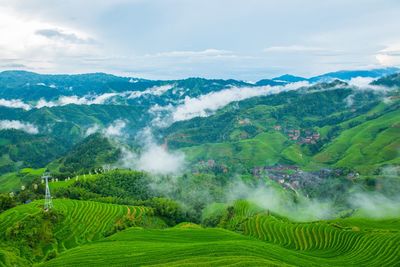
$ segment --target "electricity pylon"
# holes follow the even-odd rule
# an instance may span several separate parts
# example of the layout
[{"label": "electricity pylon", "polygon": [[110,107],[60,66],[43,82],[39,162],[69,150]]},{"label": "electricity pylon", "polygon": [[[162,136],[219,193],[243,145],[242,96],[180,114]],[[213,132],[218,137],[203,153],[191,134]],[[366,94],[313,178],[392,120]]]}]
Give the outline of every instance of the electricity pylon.
[{"label": "electricity pylon", "polygon": [[42,179],[45,179],[45,197],[44,210],[47,211],[54,207],[52,201],[49,187],[48,183],[48,179],[51,178],[50,174],[47,172],[42,175]]}]

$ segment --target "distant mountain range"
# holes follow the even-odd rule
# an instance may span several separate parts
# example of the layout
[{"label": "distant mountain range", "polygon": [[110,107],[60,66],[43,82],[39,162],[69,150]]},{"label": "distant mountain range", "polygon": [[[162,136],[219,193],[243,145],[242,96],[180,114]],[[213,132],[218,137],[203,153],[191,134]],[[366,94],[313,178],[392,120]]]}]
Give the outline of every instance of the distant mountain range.
[{"label": "distant mountain range", "polygon": [[[207,79],[195,77],[178,80],[150,80],[138,78],[125,77],[121,77],[110,74],[102,73],[74,74],[75,75],[61,74],[42,74],[26,71],[19,71],[9,70],[0,72],[0,88],[3,90],[9,88],[19,87],[24,88],[35,87],[39,90],[40,87],[47,87],[54,89],[64,90],[68,92],[72,90],[76,93],[86,93],[91,89],[95,89],[100,93],[109,89],[118,90],[118,85],[124,85],[124,90],[130,89],[141,90],[145,89],[150,85],[161,85],[165,83],[192,83],[195,81],[211,81],[215,83],[222,83],[239,86],[248,85],[253,84],[233,79],[224,80],[220,79]],[[366,70],[344,70],[326,73],[321,75],[315,76],[308,78],[296,76],[290,74],[286,74],[278,77],[263,79],[256,82],[257,85],[271,85],[271,86],[303,81],[315,82],[328,81],[335,79],[348,80],[357,77],[366,77],[377,78],[388,75],[394,74],[400,72],[400,68],[394,67]],[[101,86],[104,89],[100,90]]]},{"label": "distant mountain range", "polygon": [[366,70],[344,70],[333,72],[331,72],[320,75],[307,78],[287,74],[277,77],[270,79],[262,79],[255,84],[260,85],[268,85],[272,86],[279,85],[296,82],[307,81],[311,83],[324,82],[328,82],[337,79],[346,81],[358,77],[364,77],[377,78],[388,75],[394,74],[400,72],[400,69],[396,67],[389,67],[385,68]]},{"label": "distant mountain range", "polygon": [[[383,140],[392,140],[382,135],[397,131],[393,122],[397,115],[399,90],[395,88],[390,94],[374,91],[361,92],[344,82],[355,77],[379,78],[373,84],[400,88],[400,75],[397,67],[364,71],[340,71],[309,78],[287,75],[261,80],[255,84],[236,80],[194,78],[166,81],[122,77],[101,73],[73,75],[44,75],[22,71],[5,71],[0,73],[0,174],[17,171],[24,167],[41,168],[52,162],[54,168],[68,169],[71,163],[67,154],[80,149],[76,145],[95,132],[106,133],[114,138],[127,137],[131,146],[135,146],[137,133],[147,127],[152,127],[158,143],[163,143],[171,149],[184,150],[191,162],[212,159],[218,160],[218,149],[227,149],[229,155],[224,154],[224,164],[244,168],[248,171],[256,165],[265,164],[285,163],[309,166],[316,164],[352,167],[329,157],[325,149],[346,130],[358,131],[357,125],[375,123],[379,129],[387,129],[387,133],[381,133]],[[359,170],[371,173],[394,158],[388,157],[383,160],[377,158]],[[287,89],[284,84],[304,81],[317,83],[299,90]],[[104,142],[103,149],[97,158],[93,156],[87,157],[97,162],[102,162],[110,149],[108,144]],[[300,139],[295,141],[288,131],[302,129]],[[393,143],[385,143],[385,149],[396,149],[397,136],[393,134]],[[335,148],[338,155],[348,153],[342,150],[339,142]],[[283,86],[275,89],[256,87],[264,85]],[[376,149],[364,151],[360,155],[372,155]],[[321,137],[317,140],[309,140],[310,136],[318,133]],[[365,141],[361,139],[348,144],[356,146]],[[364,158],[360,157],[358,165],[363,166]],[[376,144],[377,149],[384,151],[380,144]],[[273,139],[274,146],[268,147]],[[83,143],[83,147],[91,146]]]}]

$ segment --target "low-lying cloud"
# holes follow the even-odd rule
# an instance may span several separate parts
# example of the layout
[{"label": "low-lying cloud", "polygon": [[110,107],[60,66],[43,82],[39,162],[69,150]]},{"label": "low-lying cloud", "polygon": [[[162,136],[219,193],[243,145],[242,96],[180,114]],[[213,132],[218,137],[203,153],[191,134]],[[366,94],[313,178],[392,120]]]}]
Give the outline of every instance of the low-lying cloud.
[{"label": "low-lying cloud", "polygon": [[85,136],[88,136],[100,131],[101,129],[101,127],[97,124],[92,125],[91,127],[87,128],[85,132]]},{"label": "low-lying cloud", "polygon": [[105,103],[110,99],[118,95],[117,93],[107,93],[103,94],[94,96],[85,96],[81,97],[75,96],[61,96],[58,100],[52,101],[48,101],[44,99],[40,99],[36,105],[35,107],[38,108],[48,107],[63,106],[71,104],[82,105],[104,104]]},{"label": "low-lying cloud", "polygon": [[153,174],[168,175],[178,174],[184,171],[185,163],[185,157],[183,153],[177,151],[169,152],[166,146],[158,144],[155,142],[150,129],[146,128],[136,137],[141,140],[142,149],[140,153],[136,153],[126,148],[122,148],[122,157],[119,164],[126,168],[131,168],[148,172]]},{"label": "low-lying cloud", "polygon": [[125,135],[124,130],[127,124],[126,120],[118,119],[110,123],[107,127],[103,127],[98,124],[94,124],[88,128],[86,130],[84,135],[87,136],[99,132],[103,134],[105,136],[111,138],[118,137],[122,137]]},{"label": "low-lying cloud", "polygon": [[117,120],[116,120],[106,128],[103,130],[103,134],[109,137],[120,137],[124,135],[123,130],[126,126],[126,122],[123,120],[119,120],[121,119]]},{"label": "low-lying cloud", "polygon": [[159,86],[155,86],[147,89],[143,91],[136,91],[126,92],[124,93],[129,99],[138,98],[145,95],[149,95],[160,96],[162,95],[173,88],[174,86],[169,84],[167,85]]},{"label": "low-lying cloud", "polygon": [[185,163],[185,158],[183,153],[175,152],[169,152],[165,147],[152,143],[146,146],[143,151],[140,155],[136,163],[137,169],[157,174],[175,174],[183,171],[184,161]]},{"label": "low-lying cloud", "polygon": [[358,210],[359,214],[356,214],[361,217],[376,218],[378,219],[383,218],[396,218],[400,217],[400,197],[394,198],[385,196],[385,195],[375,192],[371,192],[367,193],[357,193],[353,195],[349,198],[349,202],[354,209]]},{"label": "low-lying cloud", "polygon": [[[115,97],[121,97],[129,99],[133,99],[142,97],[148,95],[160,96],[175,87],[171,84],[166,85],[158,86],[154,86],[147,89],[143,91],[127,91],[116,93],[117,92],[112,92],[96,95],[91,94],[83,96],[71,95],[73,96],[61,96],[55,100],[47,100],[43,98],[39,99],[36,104],[32,104],[26,103],[22,100],[18,99],[13,99],[9,100],[5,99],[0,99],[0,106],[3,106],[11,108],[20,108],[26,110],[30,110],[34,108],[40,109],[46,107],[55,107],[68,105],[72,104],[79,105],[98,105],[112,103]],[[40,84],[45,86],[44,82]]]},{"label": "low-lying cloud", "polygon": [[230,203],[240,199],[244,199],[249,201],[266,210],[269,210],[295,221],[312,221],[338,218],[345,210],[354,216],[361,218],[381,219],[388,218],[400,218],[400,196],[391,196],[375,191],[365,191],[358,188],[353,188],[354,192],[348,194],[343,203],[339,205],[332,200],[328,199],[323,200],[314,198],[308,198],[299,194],[294,202],[293,196],[287,191],[273,187],[261,184],[256,186],[246,184],[240,180],[237,180],[223,190],[226,194],[226,201]]},{"label": "low-lying cloud", "polygon": [[26,132],[30,134],[38,134],[39,132],[38,128],[34,125],[30,123],[24,122],[17,120],[0,120],[0,130],[10,129],[14,129],[19,130]]},{"label": "low-lying cloud", "polygon": [[230,202],[240,199],[244,199],[248,200],[262,208],[276,213],[296,221],[312,221],[333,218],[337,212],[332,202],[315,199],[311,199],[304,197],[299,197],[296,202],[293,201],[293,197],[286,193],[283,189],[279,190],[273,187],[268,187],[264,185],[260,185],[256,187],[250,186],[240,181],[236,181],[226,190],[227,194],[227,200]]},{"label": "low-lying cloud", "polygon": [[299,82],[295,83],[292,83],[285,86],[281,86],[241,87],[234,87],[216,92],[212,92],[195,98],[186,97],[182,105],[178,105],[172,115],[173,122],[187,120],[197,117],[205,117],[210,115],[217,110],[227,105],[232,102],[244,100],[253,97],[279,93],[285,91],[294,90],[309,85],[309,82]]},{"label": "low-lying cloud", "polygon": [[26,110],[30,110],[31,108],[31,106],[18,99],[13,99],[9,100],[5,99],[0,99],[0,106],[2,106],[10,108],[18,108]]},{"label": "low-lying cloud", "polygon": [[365,77],[356,77],[349,80],[348,83],[353,89],[364,90],[384,91],[386,91],[388,88],[384,86],[377,85],[373,85],[372,82],[373,82],[379,78]]}]

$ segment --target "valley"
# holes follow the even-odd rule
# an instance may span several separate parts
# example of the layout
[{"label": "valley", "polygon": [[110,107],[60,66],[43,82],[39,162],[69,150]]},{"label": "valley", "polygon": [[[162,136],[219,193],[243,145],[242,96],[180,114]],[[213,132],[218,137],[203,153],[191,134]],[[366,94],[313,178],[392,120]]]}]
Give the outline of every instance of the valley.
[{"label": "valley", "polygon": [[[346,71],[305,78],[288,75],[252,83],[236,80],[217,80],[198,78],[179,80],[149,80],[98,73],[77,75],[46,75],[16,71],[0,72],[0,266],[135,266],[144,265],[165,266],[395,266],[400,260],[400,208],[398,194],[400,187],[400,77],[396,68],[367,71]],[[54,207],[47,211],[43,210],[46,183],[42,177],[43,173],[50,173],[49,187]],[[355,85],[354,79],[362,77],[372,79],[367,85]]]}]

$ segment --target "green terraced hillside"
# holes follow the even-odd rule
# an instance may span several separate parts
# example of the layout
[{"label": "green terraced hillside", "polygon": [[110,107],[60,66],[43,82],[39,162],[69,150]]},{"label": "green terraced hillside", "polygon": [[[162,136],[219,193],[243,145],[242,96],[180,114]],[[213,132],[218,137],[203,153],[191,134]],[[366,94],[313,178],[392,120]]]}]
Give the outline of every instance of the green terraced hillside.
[{"label": "green terraced hillside", "polygon": [[32,182],[35,178],[40,177],[45,170],[44,168],[39,169],[25,168],[17,172],[13,172],[1,175],[0,176],[0,193],[7,193],[15,190],[19,190],[23,185],[25,186]]},{"label": "green terraced hillside", "polygon": [[371,221],[367,219],[347,219],[323,222],[301,223],[296,223],[285,220],[278,219],[272,216],[261,215],[257,215],[245,221],[243,225],[243,230],[244,234],[255,237],[266,242],[276,244],[289,249],[301,252],[302,254],[313,256],[317,258],[318,265],[325,266],[394,266],[400,262],[400,220],[382,221]]},{"label": "green terraced hillside", "polygon": [[[336,226],[331,226],[318,223],[312,224],[294,224],[286,229],[286,225],[281,223],[279,228],[275,223],[268,224],[264,218],[270,217],[257,216],[246,223],[245,233],[263,240],[256,240],[252,238],[219,228],[212,229],[189,226],[184,226],[161,230],[155,230],[136,228],[132,228],[116,234],[103,240],[72,249],[39,266],[136,266],[140,265],[159,266],[225,266],[229,265],[236,266],[394,266],[399,260],[399,249],[397,245],[400,237],[397,231],[380,230],[366,231],[362,228],[350,230]],[[366,238],[371,241],[365,243]]]},{"label": "green terraced hillside", "polygon": [[[127,223],[131,225],[159,227],[163,227],[164,223],[159,219],[152,216],[154,211],[150,208],[108,204],[96,202],[60,199],[54,200],[54,211],[58,213],[58,220],[54,220],[54,216],[47,220],[42,219],[46,214],[42,211],[43,201],[36,201],[29,204],[18,206],[0,214],[0,255],[3,255],[0,260],[4,263],[12,259],[5,255],[12,253],[26,257],[33,262],[42,260],[52,254],[58,253],[85,243],[101,239],[108,235],[113,233],[119,229],[123,229]],[[44,238],[44,240],[31,240],[29,244],[30,238]]]},{"label": "green terraced hillside", "polygon": [[[312,155],[304,145],[300,145],[290,141],[282,132],[265,132],[257,135],[253,138],[232,142],[210,143],[183,148],[188,160],[192,162],[211,159],[228,164],[228,166],[250,168],[257,166],[273,165],[278,163],[282,164],[294,164],[306,169],[317,169],[323,166],[354,168],[363,174],[371,174],[379,167],[391,164],[398,165],[399,161],[398,152],[400,148],[399,138],[400,134],[399,118],[400,114],[399,109],[377,115],[375,119],[367,119],[363,115],[339,125],[343,130],[332,141],[325,144],[316,155]],[[327,129],[321,128],[320,131],[323,135]]]},{"label": "green terraced hillside", "polygon": [[400,110],[396,110],[383,115],[375,119],[363,123],[357,126],[344,131],[331,143],[326,146],[321,152],[314,157],[317,162],[332,164],[338,167],[354,167],[362,172],[366,172],[375,168],[380,165],[387,164],[400,164],[398,153],[400,146],[400,124],[399,120],[400,116]]},{"label": "green terraced hillside", "polygon": [[[154,230],[130,229],[114,235],[102,241],[70,250],[59,257],[39,266],[137,266],[141,265],[160,266],[225,266],[229,265],[244,266],[273,266],[286,265],[286,262],[296,263],[297,253],[278,246],[260,241],[222,229],[201,229],[173,228],[164,230]],[[308,265],[313,263],[310,259],[299,260]]]}]

